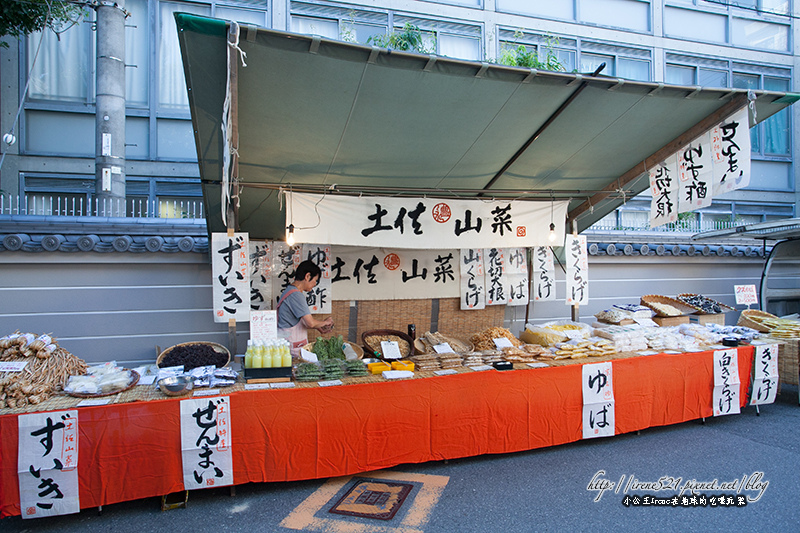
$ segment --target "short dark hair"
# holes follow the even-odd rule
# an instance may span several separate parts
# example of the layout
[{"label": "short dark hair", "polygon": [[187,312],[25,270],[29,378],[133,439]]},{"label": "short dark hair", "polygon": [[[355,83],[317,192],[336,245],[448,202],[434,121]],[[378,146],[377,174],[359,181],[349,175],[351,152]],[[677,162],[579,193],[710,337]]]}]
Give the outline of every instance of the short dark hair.
[{"label": "short dark hair", "polygon": [[320,267],[310,260],[305,260],[300,263],[297,268],[294,275],[295,280],[305,280],[306,274],[311,274],[311,279],[321,276],[321,271]]}]

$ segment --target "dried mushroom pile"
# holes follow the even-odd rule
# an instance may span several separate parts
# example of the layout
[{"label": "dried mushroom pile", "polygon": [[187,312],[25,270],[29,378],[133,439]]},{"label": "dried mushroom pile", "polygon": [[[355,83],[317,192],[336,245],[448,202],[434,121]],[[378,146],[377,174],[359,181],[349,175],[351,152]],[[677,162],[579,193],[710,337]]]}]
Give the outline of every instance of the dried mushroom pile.
[{"label": "dried mushroom pile", "polygon": [[59,346],[51,336],[28,333],[17,332],[0,338],[0,362],[27,362],[22,372],[0,372],[0,408],[21,408],[40,403],[62,389],[69,376],[84,374],[88,365],[82,360]]}]

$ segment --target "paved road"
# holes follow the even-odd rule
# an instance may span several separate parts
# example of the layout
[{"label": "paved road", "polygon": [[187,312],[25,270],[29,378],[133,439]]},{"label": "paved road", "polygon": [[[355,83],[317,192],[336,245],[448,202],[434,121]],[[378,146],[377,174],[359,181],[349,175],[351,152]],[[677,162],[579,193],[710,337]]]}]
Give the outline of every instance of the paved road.
[{"label": "paved road", "polygon": [[[800,410],[797,387],[785,387],[774,405],[763,406],[759,417],[751,407],[741,414],[647,430],[634,434],[581,442],[534,451],[401,466],[369,476],[377,479],[404,481],[415,487],[392,521],[346,517],[326,512],[351,484],[350,478],[238,486],[234,498],[226,488],[191,492],[188,507],[162,512],[157,498],[106,506],[100,515],[95,508],[76,515],[25,521],[16,516],[0,520],[0,532],[42,531],[75,532],[211,531],[372,533],[535,531],[797,531],[800,517]],[[679,477],[681,488],[688,482],[737,482],[736,490],[701,490],[707,498],[722,493],[756,499],[743,507],[711,506],[708,498],[706,507],[623,506],[623,497],[650,494],[664,499],[680,491],[633,489],[634,483],[667,481]],[[595,502],[600,492],[587,489],[593,479],[623,484],[618,491],[608,490]],[[751,487],[740,487],[743,476]]]}]

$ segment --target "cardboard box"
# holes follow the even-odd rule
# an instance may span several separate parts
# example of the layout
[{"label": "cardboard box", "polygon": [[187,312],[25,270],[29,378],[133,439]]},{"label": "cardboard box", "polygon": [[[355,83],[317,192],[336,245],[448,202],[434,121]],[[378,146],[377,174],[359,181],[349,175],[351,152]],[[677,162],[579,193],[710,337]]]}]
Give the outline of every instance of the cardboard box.
[{"label": "cardboard box", "polygon": [[659,326],[666,327],[676,326],[682,324],[687,324],[691,321],[688,315],[681,315],[683,316],[665,317],[654,316],[653,321],[657,323]]},{"label": "cardboard box", "polygon": [[690,321],[693,323],[704,324],[708,323],[712,323],[721,325],[725,325],[725,317],[724,313],[720,313],[716,314],[702,314],[690,315]]}]

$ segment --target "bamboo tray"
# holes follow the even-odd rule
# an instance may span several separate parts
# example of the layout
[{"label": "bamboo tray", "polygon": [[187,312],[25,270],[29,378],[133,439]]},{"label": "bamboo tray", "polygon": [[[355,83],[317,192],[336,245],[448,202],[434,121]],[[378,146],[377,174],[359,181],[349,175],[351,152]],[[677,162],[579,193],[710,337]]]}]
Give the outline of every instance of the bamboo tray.
[{"label": "bamboo tray", "polygon": [[64,393],[70,396],[87,399],[92,398],[98,398],[118,394],[127,391],[136,385],[140,378],[139,373],[131,369],[126,369],[130,376],[128,385],[118,390],[98,393],[84,393],[63,391]]},{"label": "bamboo tray", "polygon": [[[468,340],[458,337],[456,337],[439,333],[451,346],[456,353],[464,353],[474,351],[474,344]],[[419,355],[436,353],[434,349],[426,343],[421,338],[417,338],[414,341],[415,354]],[[451,339],[465,345],[468,348],[464,351],[455,350],[449,340]]]},{"label": "bamboo tray", "polygon": [[748,327],[764,333],[770,333],[771,328],[761,323],[761,319],[778,318],[777,316],[766,312],[754,309],[746,309],[748,310],[743,310],[738,320],[737,325]]},{"label": "bamboo tray", "polygon": [[156,364],[159,368],[164,358],[169,352],[177,347],[180,347],[192,345],[207,345],[212,347],[215,352],[227,355],[227,361],[222,365],[216,365],[220,368],[226,366],[230,363],[231,355],[229,350],[224,346],[220,344],[208,341],[194,341],[190,342],[180,343],[172,346],[162,351],[157,358]]},{"label": "bamboo tray", "polygon": [[[692,293],[682,293],[678,295],[678,298],[683,297],[692,297],[701,296],[707,300],[714,303],[720,307],[722,313],[730,312],[736,309],[711,298],[696,294]],[[704,315],[715,314],[721,314],[719,313],[707,313],[701,308],[680,300],[683,303],[688,306],[692,307],[696,309],[696,314]]]},{"label": "bamboo tray", "polygon": [[[645,295],[641,297],[641,305],[648,307],[655,312],[657,316],[661,317],[680,316],[692,314],[696,313],[697,309],[696,308],[676,299],[659,295]],[[667,315],[657,309],[652,303],[655,303],[669,305],[677,309],[680,313],[680,315]]]},{"label": "bamboo tray", "polygon": [[396,336],[408,343],[408,352],[403,354],[402,345],[400,348],[401,356],[404,358],[414,355],[414,342],[408,334],[399,330],[383,329],[376,329],[362,333],[362,342],[365,348],[365,352],[369,353],[371,358],[377,351],[377,357],[382,359],[383,355],[379,341],[376,346],[369,343],[368,338],[378,336]]}]

